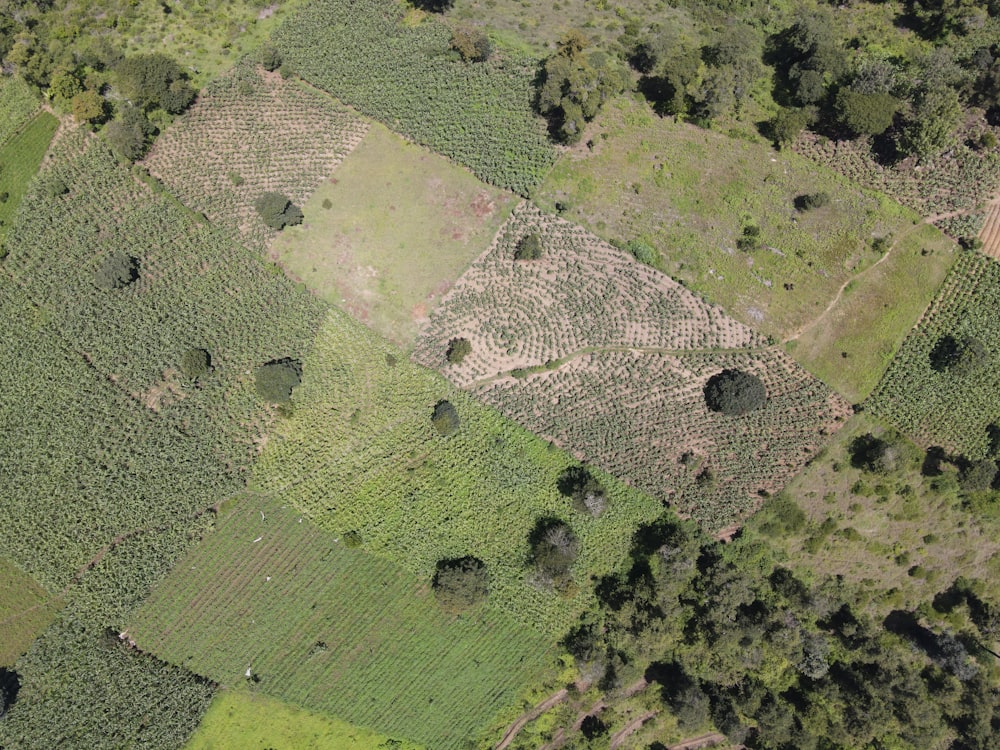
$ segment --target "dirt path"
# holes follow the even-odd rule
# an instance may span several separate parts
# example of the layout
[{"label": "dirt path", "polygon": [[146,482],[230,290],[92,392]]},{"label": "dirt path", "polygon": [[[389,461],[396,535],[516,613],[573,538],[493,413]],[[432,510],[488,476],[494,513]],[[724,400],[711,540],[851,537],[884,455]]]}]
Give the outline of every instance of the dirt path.
[{"label": "dirt path", "polygon": [[657,715],[657,711],[650,710],[634,719],[610,738],[609,750],[614,750],[630,735],[637,730],[648,721]]},{"label": "dirt path", "polygon": [[987,211],[983,226],[979,234],[979,238],[983,243],[981,250],[984,254],[1000,259],[1000,196],[987,204]]},{"label": "dirt path", "polygon": [[563,688],[524,714],[518,719],[508,728],[500,742],[495,746],[495,750],[505,750],[510,744],[521,729],[528,723],[547,711],[554,706],[566,699],[568,693],[567,689]]},{"label": "dirt path", "polygon": [[670,746],[668,750],[696,750],[724,742],[727,742],[727,738],[723,735],[717,732],[713,732],[685,740],[683,742]]}]

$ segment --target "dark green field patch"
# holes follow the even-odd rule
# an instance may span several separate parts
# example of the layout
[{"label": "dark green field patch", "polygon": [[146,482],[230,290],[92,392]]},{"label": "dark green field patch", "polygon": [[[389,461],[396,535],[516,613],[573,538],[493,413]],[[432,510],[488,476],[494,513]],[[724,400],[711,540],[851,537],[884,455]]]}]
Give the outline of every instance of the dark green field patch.
[{"label": "dark green field patch", "polygon": [[345,546],[345,540],[306,522],[298,512],[261,497],[248,497],[157,587],[128,630],[141,648],[227,685],[250,680],[252,688],[313,710],[325,712],[390,735],[405,736],[435,749],[457,748],[478,734],[545,666],[550,652],[546,639],[488,607],[460,617],[446,615],[436,603],[425,582],[390,561]]},{"label": "dark green field patch", "polygon": [[[59,120],[48,112],[40,112],[35,118],[0,148],[0,246],[10,230],[13,219],[30,182],[37,171],[59,124]],[[0,248],[0,258],[4,254]]]},{"label": "dark green field patch", "polygon": [[27,649],[31,642],[51,621],[61,605],[61,601],[53,597],[16,565],[4,558],[0,558],[0,631],[4,632],[0,643],[0,666],[12,666],[16,658]]}]

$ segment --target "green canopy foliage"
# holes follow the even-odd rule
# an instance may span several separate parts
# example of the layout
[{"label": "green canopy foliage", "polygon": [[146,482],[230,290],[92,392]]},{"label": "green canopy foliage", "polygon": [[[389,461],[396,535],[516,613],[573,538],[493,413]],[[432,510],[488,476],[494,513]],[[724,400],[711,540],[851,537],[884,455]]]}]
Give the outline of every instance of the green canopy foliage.
[{"label": "green canopy foliage", "polygon": [[477,558],[470,556],[441,560],[437,564],[432,583],[434,594],[441,607],[447,611],[458,613],[464,611],[485,600],[489,593],[489,575],[484,563]]},{"label": "green canopy foliage", "polygon": [[257,368],[255,375],[255,383],[258,394],[267,401],[277,404],[287,404],[291,399],[293,389],[300,384],[302,375],[301,362],[286,358],[269,362]]}]

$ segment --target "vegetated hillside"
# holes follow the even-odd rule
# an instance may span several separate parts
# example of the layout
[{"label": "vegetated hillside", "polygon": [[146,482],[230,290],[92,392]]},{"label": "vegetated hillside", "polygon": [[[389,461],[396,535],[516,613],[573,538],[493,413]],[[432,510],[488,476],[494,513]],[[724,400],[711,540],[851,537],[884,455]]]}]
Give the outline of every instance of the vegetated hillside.
[{"label": "vegetated hillside", "polygon": [[277,232],[263,222],[254,204],[265,193],[278,191],[300,207],[363,137],[369,125],[341,104],[299,82],[253,66],[253,59],[246,59],[230,72],[207,85],[192,108],[174,123],[156,142],[143,164],[190,208],[205,214],[214,222],[238,231],[241,242],[262,253]]},{"label": "vegetated hillside", "polygon": [[129,625],[128,632],[141,649],[231,686],[250,677],[250,688],[394,736],[415,740],[429,748],[462,748],[546,666],[551,648],[548,639],[487,604],[457,618],[442,609],[425,581],[390,561],[347,546],[347,537],[316,529],[295,510],[269,498],[247,496],[204,542],[176,566],[173,573],[158,587]]},{"label": "vegetated hillside", "polygon": [[404,22],[405,7],[396,0],[363,0],[348,5],[337,0],[315,0],[279,28],[272,37],[288,64],[307,80],[407,136],[467,166],[484,181],[525,195],[539,183],[556,156],[546,137],[545,124],[533,111],[536,61],[507,50],[497,50],[486,62],[465,62],[449,48],[451,31],[432,16],[409,15]]},{"label": "vegetated hillside", "polygon": [[996,426],[1000,421],[1000,329],[1000,263],[974,252],[966,252],[957,261],[934,302],[893,361],[879,386],[865,404],[871,412],[890,423],[925,447],[938,446],[974,461],[984,458],[997,450]]},{"label": "vegetated hillside", "polygon": [[[322,312],[322,303],[300,293],[283,275],[271,273],[258,256],[233,242],[230,232],[204,223],[170,198],[147,187],[132,177],[100,143],[79,132],[62,140],[63,150],[33,185],[21,206],[17,229],[8,239],[9,254],[3,266],[33,302],[43,308],[70,348],[135,401],[184,434],[208,441],[210,455],[223,461],[234,476],[243,470],[258,450],[255,444],[272,416],[256,394],[250,370],[271,360],[303,357]],[[209,371],[195,377],[182,372],[183,356],[194,348],[207,352]]]},{"label": "vegetated hillside", "polygon": [[313,292],[347,312],[405,350],[411,348],[419,328],[451,284],[490,241],[517,201],[513,194],[485,184],[461,166],[374,123],[363,140],[303,206],[305,220],[301,225],[285,228],[270,246],[271,254],[294,278],[302,280]]},{"label": "vegetated hillside", "polygon": [[[714,532],[739,521],[754,510],[760,498],[780,488],[848,414],[847,404],[744,326],[666,277],[570,223],[523,204],[502,229],[490,249],[460,279],[435,312],[413,355],[416,360],[439,369],[452,381],[539,434],[694,517]],[[726,370],[749,372],[760,378],[765,393],[750,413],[737,416],[711,411],[704,395],[710,379]],[[540,257],[518,260],[526,243],[538,241]],[[467,341],[468,352],[459,360],[452,354],[457,341]]]},{"label": "vegetated hillside", "polygon": [[[559,476],[575,462],[570,457],[453,387],[439,375],[407,361],[400,352],[339,311],[332,311],[303,367],[303,384],[296,389],[294,415],[278,424],[258,465],[253,484],[301,510],[307,518],[341,536],[351,532],[366,550],[388,557],[429,582],[439,561],[473,556],[484,562],[490,577],[490,604],[499,611],[550,636],[559,633],[592,597],[585,583],[589,577],[615,570],[627,554],[628,541],[637,525],[658,515],[660,503],[598,472],[607,509],[597,518],[573,508],[571,499],[559,491]],[[567,555],[555,585],[547,568],[535,566],[531,538],[543,536],[552,525],[567,526]]]}]

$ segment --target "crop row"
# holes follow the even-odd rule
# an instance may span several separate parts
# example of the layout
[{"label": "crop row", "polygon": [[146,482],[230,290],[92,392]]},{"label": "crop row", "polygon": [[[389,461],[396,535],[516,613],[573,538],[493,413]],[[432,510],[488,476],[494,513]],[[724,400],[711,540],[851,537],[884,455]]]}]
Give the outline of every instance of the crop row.
[{"label": "crop row", "polygon": [[343,105],[295,80],[287,80],[275,73],[268,74],[246,61],[204,88],[196,104],[158,139],[144,163],[151,173],[163,181],[184,203],[222,225],[238,230],[242,243],[263,251],[275,232],[266,226],[253,208],[256,198],[267,192],[280,192],[300,206],[365,135],[368,124]]},{"label": "crop row", "polygon": [[468,167],[484,181],[525,195],[540,182],[556,156],[547,139],[544,122],[532,110],[537,62],[504,50],[485,63],[465,63],[449,52],[450,32],[448,26],[431,16],[414,25],[403,23],[404,6],[396,0],[362,0],[349,4],[334,0],[312,2],[278,29],[273,38],[286,60],[305,79],[401,133]]}]

